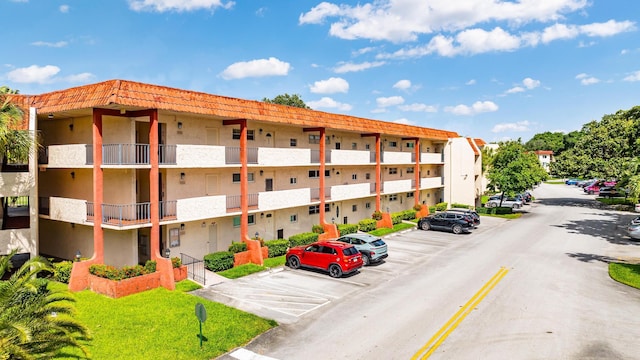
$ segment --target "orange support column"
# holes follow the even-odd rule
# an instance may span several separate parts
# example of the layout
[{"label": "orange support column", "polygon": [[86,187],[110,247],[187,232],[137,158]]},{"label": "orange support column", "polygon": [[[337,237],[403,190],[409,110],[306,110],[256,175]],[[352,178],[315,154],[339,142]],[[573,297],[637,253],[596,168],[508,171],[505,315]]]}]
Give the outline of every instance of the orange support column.
[{"label": "orange support column", "polygon": [[319,220],[324,232],[318,236],[318,241],[327,241],[339,237],[339,233],[337,227],[334,223],[328,223],[325,218],[326,217],[325,206],[325,189],[326,153],[326,132],[325,128],[315,128],[311,129],[304,129],[304,131],[319,131],[320,142],[319,145],[320,160],[319,171],[319,195],[320,199],[319,212]]},{"label": "orange support column", "polygon": [[175,286],[173,269],[171,260],[163,257],[160,253],[160,234],[159,215],[160,211],[159,196],[159,151],[158,124],[158,113],[156,109],[150,111],[149,115],[150,121],[149,134],[150,168],[149,176],[150,206],[151,223],[152,225],[150,233],[151,253],[151,257],[157,264],[156,268],[160,275],[160,285],[170,290],[174,290]]},{"label": "orange support column", "polygon": [[93,264],[104,263],[104,232],[102,228],[102,221],[103,187],[102,152],[103,148],[102,127],[102,117],[104,113],[102,109],[93,109],[92,139],[93,143],[92,153],[93,157],[93,200],[94,212],[93,235],[93,252],[92,257],[88,260],[74,263],[69,281],[69,291],[80,291],[86,289],[88,286],[89,267]]}]

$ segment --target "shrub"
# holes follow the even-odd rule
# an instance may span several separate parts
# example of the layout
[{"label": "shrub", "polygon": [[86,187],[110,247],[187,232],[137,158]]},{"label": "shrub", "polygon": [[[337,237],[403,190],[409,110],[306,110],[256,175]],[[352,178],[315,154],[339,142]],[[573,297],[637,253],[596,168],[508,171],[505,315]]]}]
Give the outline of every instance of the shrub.
[{"label": "shrub", "polygon": [[374,219],[362,219],[358,224],[359,230],[365,232],[367,232],[375,230],[377,225],[377,221]]},{"label": "shrub", "polygon": [[288,238],[291,247],[302,245],[304,245],[312,243],[318,240],[318,233],[308,232],[307,233],[303,233],[294,235]]},{"label": "shrub", "polygon": [[339,224],[337,226],[340,236],[342,236],[348,234],[356,233],[358,230],[358,225],[356,224]]},{"label": "shrub", "polygon": [[277,240],[273,240],[265,242],[265,244],[268,248],[268,257],[271,258],[281,256],[286,254],[286,252],[290,245],[289,240],[283,239],[279,239]]},{"label": "shrub", "polygon": [[455,203],[454,203],[450,206],[453,208],[463,208],[468,209],[472,207],[470,205]]},{"label": "shrub", "polygon": [[382,213],[379,211],[375,211],[372,215],[372,219],[379,220],[383,219],[382,218]]},{"label": "shrub", "polygon": [[62,261],[57,263],[53,263],[54,273],[53,277],[55,281],[67,283],[68,285],[71,272],[73,265],[73,261]]},{"label": "shrub", "polygon": [[236,253],[247,251],[247,244],[243,242],[232,242],[230,246],[228,247],[228,251],[235,254]]},{"label": "shrub", "polygon": [[109,265],[99,264],[91,265],[89,269],[90,274],[100,277],[116,281],[139,276],[152,273],[156,271],[156,262],[150,260],[146,262],[145,266],[138,265],[132,266],[126,266],[120,269]]},{"label": "shrub", "polygon": [[436,212],[436,207],[434,206],[429,206],[428,209],[429,209],[429,213],[432,214]]},{"label": "shrub", "polygon": [[446,202],[440,202],[442,203],[437,203],[435,206],[435,210],[438,211],[445,211],[447,209],[448,205],[448,203]]},{"label": "shrub", "polygon": [[403,217],[402,213],[393,213],[391,214],[392,224],[394,225],[398,224],[402,222]]},{"label": "shrub", "polygon": [[156,272],[156,265],[157,265],[156,261],[151,260],[147,260],[144,266],[145,272],[146,273],[151,273]]},{"label": "shrub", "polygon": [[323,229],[322,225],[320,225],[316,224],[312,226],[312,232],[320,234],[324,233],[324,229]]},{"label": "shrub", "polygon": [[172,259],[171,257],[172,266],[173,268],[177,268],[181,267],[182,263],[181,264],[181,259],[178,257],[173,257]]},{"label": "shrub", "polygon": [[233,268],[234,262],[234,254],[229,251],[222,251],[208,254],[204,256],[204,261],[206,268],[214,272],[227,270]]},{"label": "shrub", "polygon": [[480,214],[487,214],[502,215],[509,214],[513,213],[512,208],[508,207],[498,207],[492,208],[480,207],[475,210]]}]

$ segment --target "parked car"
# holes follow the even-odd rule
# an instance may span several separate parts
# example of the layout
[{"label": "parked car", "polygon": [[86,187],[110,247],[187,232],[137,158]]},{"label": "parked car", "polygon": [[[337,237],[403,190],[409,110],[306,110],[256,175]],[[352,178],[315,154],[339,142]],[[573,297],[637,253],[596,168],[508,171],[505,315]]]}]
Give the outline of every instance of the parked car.
[{"label": "parked car", "polygon": [[589,194],[599,194],[600,190],[600,188],[605,187],[615,187],[616,183],[616,181],[612,181],[596,180],[589,185],[584,187],[584,192],[585,192]]},{"label": "parked car", "polygon": [[490,208],[502,206],[503,207],[510,207],[513,209],[518,209],[522,207],[523,203],[522,201],[515,198],[504,197],[501,202],[499,194],[498,196],[493,196],[483,205]]},{"label": "parked car", "polygon": [[640,217],[637,217],[637,218],[631,221],[627,228],[628,235],[633,239],[640,240]]},{"label": "parked car", "polygon": [[365,233],[355,233],[342,236],[335,240],[355,246],[358,251],[362,254],[363,265],[367,266],[371,263],[379,262],[388,257],[387,246],[385,242],[381,238]]},{"label": "parked car", "polygon": [[459,234],[465,232],[471,232],[474,227],[474,221],[470,215],[453,212],[444,211],[421,218],[418,222],[418,228],[422,230],[431,230],[429,229],[450,231],[455,234]]},{"label": "parked car", "polygon": [[452,208],[446,211],[451,212],[455,212],[464,214],[469,215],[471,216],[474,222],[474,226],[477,228],[480,224],[480,217],[477,211],[469,209],[463,208]]},{"label": "parked car", "polygon": [[583,188],[590,185],[597,180],[595,179],[585,179],[587,180],[582,180],[577,182],[576,185],[579,187]]},{"label": "parked car", "polygon": [[622,196],[625,194],[620,193],[615,187],[605,186],[606,187],[601,187],[599,190],[599,196],[604,197],[613,197]]},{"label": "parked car", "polygon": [[328,272],[331,277],[337,278],[345,274],[353,273],[363,266],[362,254],[352,245],[336,241],[324,241],[305,245],[297,246],[289,249],[286,254],[286,261],[287,265],[294,269],[304,267],[318,269]]},{"label": "parked car", "polygon": [[579,179],[569,179],[565,181],[565,184],[568,185],[577,185],[579,181]]},{"label": "parked car", "polygon": [[528,191],[524,191],[524,192],[520,194],[523,198],[524,202],[527,203],[531,202],[532,198],[532,194]]}]

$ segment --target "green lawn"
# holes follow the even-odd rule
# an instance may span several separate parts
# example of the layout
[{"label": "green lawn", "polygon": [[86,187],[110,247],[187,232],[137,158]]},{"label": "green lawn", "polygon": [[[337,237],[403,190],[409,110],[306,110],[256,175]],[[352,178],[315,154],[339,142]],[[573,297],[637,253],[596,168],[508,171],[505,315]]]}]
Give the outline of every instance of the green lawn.
[{"label": "green lawn", "polygon": [[234,267],[228,270],[217,272],[217,274],[225,277],[230,279],[234,279],[245,276],[272,268],[284,265],[286,260],[284,255],[277,257],[264,259],[264,265],[262,266],[255,264],[250,263]]},{"label": "green lawn", "polygon": [[391,229],[387,228],[380,228],[369,232],[369,234],[376,236],[383,236],[392,233],[408,229],[415,227],[415,224],[400,223],[395,225]]},{"label": "green lawn", "polygon": [[[263,319],[257,316],[183,292],[200,286],[188,280],[177,283],[177,291],[171,291],[161,288],[151,290],[118,299],[114,299],[85,290],[74,294],[77,300],[76,306],[78,319],[90,329],[93,338],[88,347],[93,359],[212,359],[234,348],[245,344],[256,336],[277,325],[274,321]],[[199,336],[199,323],[195,315],[195,303],[203,303],[207,312],[207,319],[202,328],[205,341],[201,350]],[[76,352],[60,355],[57,359],[77,359]],[[54,286],[66,288],[66,284],[54,283]]]},{"label": "green lawn", "polygon": [[611,278],[619,282],[635,288],[640,289],[640,264],[609,263],[609,274]]}]

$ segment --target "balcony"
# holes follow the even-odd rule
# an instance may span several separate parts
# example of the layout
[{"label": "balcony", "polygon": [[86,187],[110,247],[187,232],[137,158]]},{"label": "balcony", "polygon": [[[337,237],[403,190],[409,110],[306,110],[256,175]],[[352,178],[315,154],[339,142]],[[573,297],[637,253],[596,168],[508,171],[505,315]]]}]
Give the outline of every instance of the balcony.
[{"label": "balcony", "polygon": [[[331,201],[338,201],[347,199],[362,198],[371,196],[370,183],[357,183],[359,184],[354,184],[336,185],[331,187]],[[375,189],[375,183],[374,185],[374,191]]]},{"label": "balcony", "polygon": [[[337,150],[333,149],[335,150],[331,150],[330,163],[333,165],[370,165],[372,161],[371,160],[371,151],[351,150]],[[373,162],[375,162],[375,153],[373,153]]]},{"label": "balcony", "polygon": [[442,177],[428,177],[424,178],[420,178],[420,188],[421,190],[428,189],[439,188],[444,187],[444,178]]},{"label": "balcony", "polygon": [[[241,203],[241,195],[227,195],[226,198],[226,212],[239,212],[242,210]],[[248,194],[248,205],[249,209],[257,209],[259,201],[259,194]]]},{"label": "balcony", "polygon": [[[240,147],[225,147],[225,164],[241,164],[240,153]],[[258,164],[258,148],[247,148],[247,164]]]},{"label": "balcony", "polygon": [[258,210],[263,211],[310,205],[311,189],[307,188],[303,188],[299,189],[264,192],[260,192],[258,198]]},{"label": "balcony", "polygon": [[415,157],[413,152],[386,151],[384,151],[384,161],[380,160],[385,164],[415,164]]},{"label": "balcony", "polygon": [[384,193],[393,193],[410,192],[412,189],[412,180],[408,179],[403,180],[383,181]]},{"label": "balcony", "polygon": [[[45,164],[50,168],[69,168],[90,166],[94,164],[93,157],[93,149],[91,144],[72,144],[70,145],[50,145],[45,152],[41,153],[38,163]],[[103,165],[150,165],[150,145],[146,144],[103,144]],[[176,145],[171,145],[159,144],[159,164],[172,165],[176,164]]]},{"label": "balcony", "polygon": [[2,172],[0,174],[0,196],[14,196],[17,194],[28,194],[31,189],[34,185],[34,180],[32,176],[28,173],[22,172],[12,172],[8,173]]},{"label": "balcony", "polygon": [[[311,201],[316,202],[316,201],[320,201],[320,189],[318,188],[312,188],[314,189],[310,189],[310,193]],[[325,200],[330,200],[331,198],[331,187],[325,187],[324,190],[324,194]]]},{"label": "balcony", "polygon": [[[151,223],[151,207],[149,202],[144,203],[124,204],[102,204],[102,224],[121,227]],[[159,217],[160,221],[169,221],[177,219],[176,202],[174,199],[173,201],[161,201],[159,210],[160,212]],[[86,202],[86,222],[94,222],[95,218],[94,202]]]},{"label": "balcony", "polygon": [[423,164],[440,164],[444,163],[444,154],[442,153],[421,153],[420,159],[420,163]]}]

